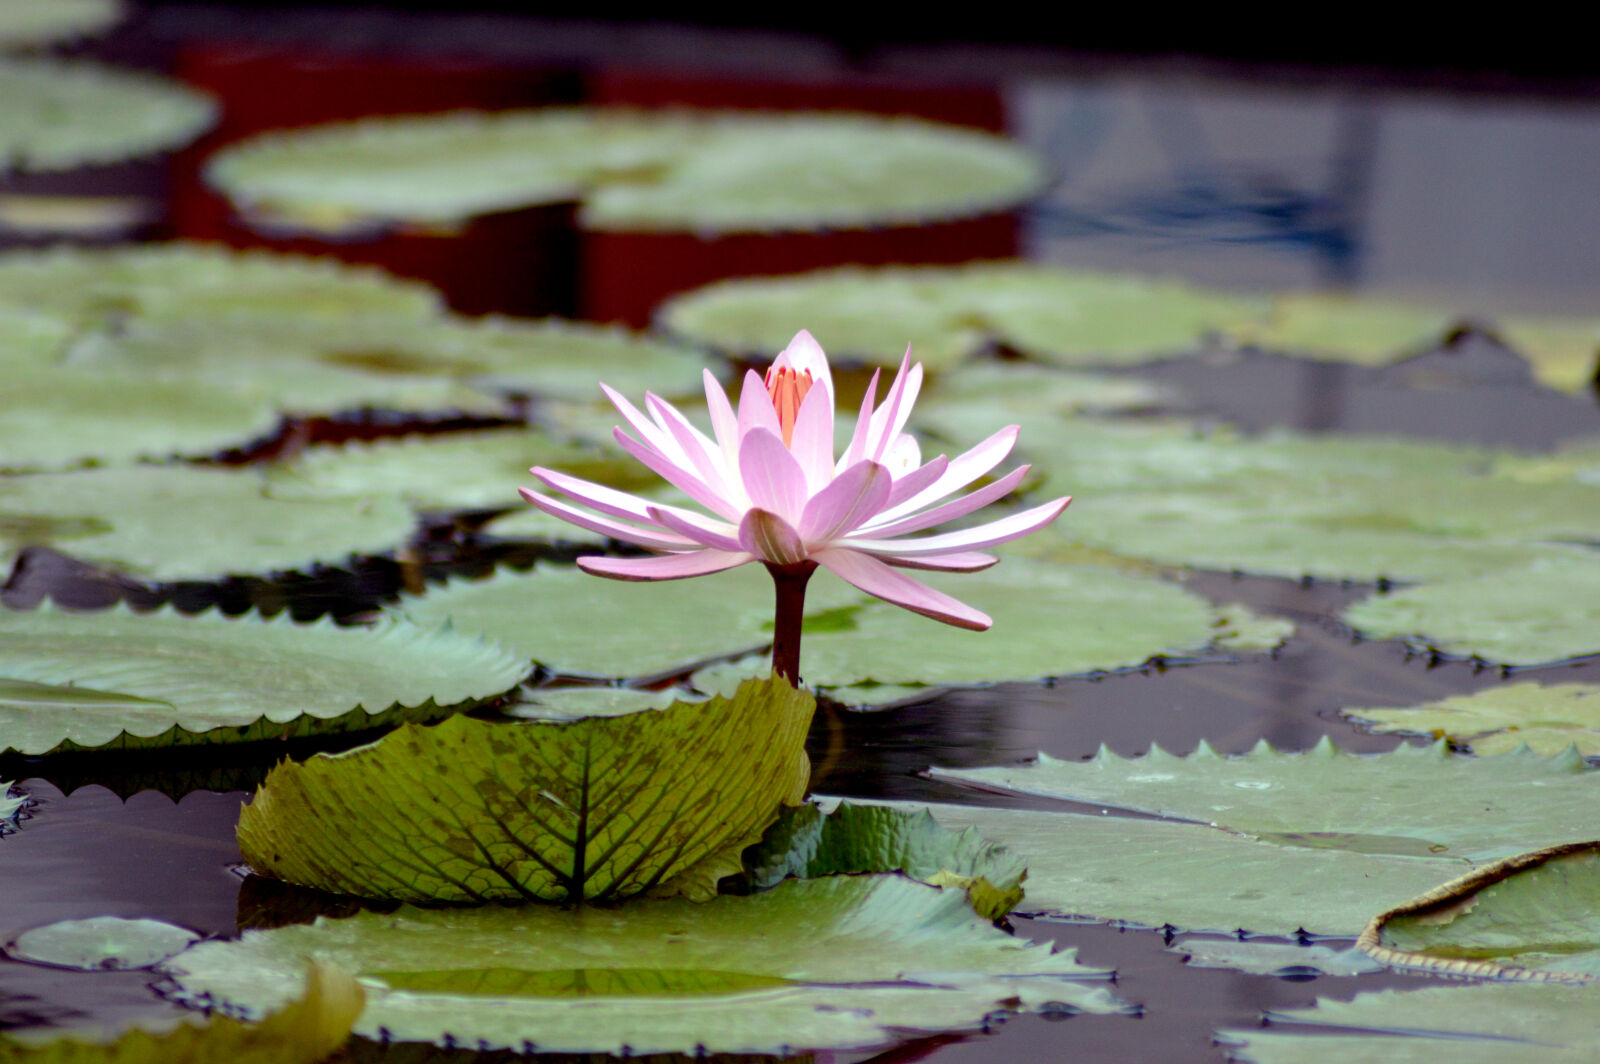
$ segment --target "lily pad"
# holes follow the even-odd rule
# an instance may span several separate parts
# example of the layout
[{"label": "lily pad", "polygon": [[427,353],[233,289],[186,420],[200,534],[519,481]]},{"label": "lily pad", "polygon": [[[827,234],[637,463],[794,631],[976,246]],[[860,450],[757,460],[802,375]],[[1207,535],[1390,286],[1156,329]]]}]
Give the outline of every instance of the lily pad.
[{"label": "lily pad", "polygon": [[1064,761],[1042,754],[1031,765],[960,770],[933,769],[933,777],[992,790],[1059,798],[1196,821],[1278,845],[1419,857],[1460,857],[1479,863],[1542,846],[1586,838],[1600,818],[1600,772],[1591,772],[1574,750],[1548,759],[1522,750],[1488,759],[1453,756],[1442,741],[1427,747],[1402,746],[1384,755],[1364,756],[1339,751],[1326,737],[1304,754],[1279,752],[1262,743],[1245,756],[1223,757],[1202,742],[1193,754],[1182,758],[1153,747],[1147,756],[1127,760],[1105,748],[1090,762]]},{"label": "lily pad", "polygon": [[1040,190],[1045,175],[1033,154],[997,136],[919,121],[840,114],[645,113],[616,110],[551,109],[376,119],[263,135],[218,153],[206,177],[243,210],[279,226],[330,232],[392,222],[449,225],[483,214],[548,203],[585,201],[580,220],[591,229],[685,231],[711,234],[883,226],[971,216],[1014,207]]},{"label": "lily pad", "polygon": [[0,306],[56,316],[82,327],[129,318],[156,319],[230,317],[243,314],[310,316],[325,319],[352,314],[386,315],[415,321],[437,314],[443,303],[438,293],[427,285],[395,278],[373,268],[340,264],[335,261],[255,250],[236,252],[210,245],[173,243],[95,249],[62,247],[39,250],[16,250],[0,255]]},{"label": "lily pad", "polygon": [[[675,689],[666,691],[610,686],[572,686],[534,689],[528,693],[524,701],[508,708],[507,715],[533,720],[577,720],[589,717],[610,717],[664,708],[675,701],[686,702],[703,701],[705,696],[697,696]],[[733,694],[737,687],[729,687],[727,694]]]},{"label": "lily pad", "polygon": [[1497,330],[1508,345],[1525,357],[1532,366],[1535,377],[1549,387],[1563,391],[1579,393],[1593,390],[1600,368],[1600,319],[1543,318],[1509,316],[1499,320]]},{"label": "lily pad", "polygon": [[1304,353],[1367,365],[1387,364],[1441,343],[1464,316],[1446,309],[1408,302],[1362,297],[1345,297],[1314,293],[1282,293],[1272,296],[1269,316],[1256,327],[1242,330],[1237,337],[1245,342],[1286,353]]},{"label": "lily pad", "polygon": [[974,828],[957,833],[941,827],[929,812],[841,802],[827,809],[814,803],[784,811],[758,844],[745,851],[743,885],[754,890],[769,889],[787,877],[814,878],[826,875],[899,872],[920,881],[964,890],[977,913],[998,921],[1023,899],[1022,881],[1028,875],[1024,858],[982,838]]},{"label": "lily pad", "polygon": [[1373,919],[1360,940],[1359,946],[1386,964],[1458,975],[1584,983],[1600,983],[1600,842],[1578,842],[1512,857],[1475,870]]},{"label": "lily pad", "polygon": [[272,435],[280,419],[266,396],[244,389],[150,380],[131,374],[90,373],[61,369],[6,374],[6,403],[0,410],[0,471],[64,470],[81,465],[126,463],[142,458],[161,459],[177,455],[203,456]]},{"label": "lily pad", "polygon": [[526,672],[526,662],[502,648],[450,632],[393,620],[374,629],[340,628],[327,619],[302,626],[285,615],[271,621],[207,614],[187,616],[170,609],[140,616],[123,607],[95,613],[67,613],[47,604],[30,611],[0,611],[0,748],[34,756],[63,748],[232,742],[366,728],[396,720],[440,716],[463,704],[480,702],[513,687]]},{"label": "lily pad", "polygon": [[707,863],[731,851],[727,871],[737,870],[737,852],[758,839],[783,805],[801,801],[810,775],[803,744],[815,704],[811,696],[774,677],[746,684],[734,697],[676,704],[664,710],[567,722],[485,722],[458,715],[432,727],[408,726],[367,747],[276,767],[240,817],[238,836],[244,858],[259,872],[306,887],[366,897],[438,901],[517,899],[613,901],[656,888],[686,874],[708,879],[685,892],[713,894],[719,874],[706,874]]},{"label": "lily pad", "polygon": [[212,125],[218,111],[212,99],[178,82],[142,72],[127,71],[82,61],[8,58],[0,62],[0,153],[8,170],[55,171],[90,164],[119,162],[184,146]]},{"label": "lily pad", "polygon": [[137,466],[0,477],[0,568],[10,563],[15,552],[30,546],[48,546],[90,563],[149,581],[200,579],[235,573],[284,571],[394,550],[411,535],[416,515],[398,499],[378,497],[281,500],[269,497],[258,473],[192,466]]},{"label": "lily pad", "polygon": [[[1336,1060],[1353,1064],[1491,1064],[1512,1060],[1534,1064],[1576,1064],[1600,1052],[1600,1029],[1593,1020],[1600,1005],[1600,988],[1529,984],[1488,984],[1462,987],[1434,987],[1405,991],[1393,989],[1361,994],[1349,1001],[1319,998],[1314,1008],[1269,1011],[1270,1027],[1220,1032],[1219,1041],[1230,1047],[1230,1058],[1262,1064],[1277,1064],[1313,1060]],[[1310,1025],[1310,1031],[1286,1031],[1288,1025]]]},{"label": "lily pad", "polygon": [[469,910],[402,910],[247,933],[238,943],[207,943],[176,958],[166,966],[186,997],[208,995],[232,1008],[269,1008],[282,998],[300,956],[310,954],[359,972],[368,988],[368,1006],[356,1029],[366,1037],[548,1052],[728,1052],[781,1053],[792,1047],[855,1049],[891,1044],[913,1033],[978,1029],[988,1013],[1053,1004],[1058,1009],[1103,1013],[1125,1010],[1105,985],[1088,982],[1110,974],[1076,964],[1072,954],[1014,938],[973,913],[959,892],[938,890],[897,876],[838,876],[785,882],[769,892],[743,897],[723,896],[706,903],[650,901],[612,908],[492,907]]},{"label": "lily pad", "polygon": [[42,45],[98,34],[123,19],[125,11],[119,0],[53,0],[48,4],[40,4],[33,0],[3,0],[0,4],[0,44],[9,49]]},{"label": "lily pad", "polygon": [[[1014,912],[1020,916],[1082,918],[1149,926],[1170,925],[1183,930],[1292,936],[1300,932],[1354,938],[1375,913],[1431,888],[1468,867],[1463,860],[1278,845],[1194,823],[1119,816],[937,804],[926,806],[940,825],[956,832],[975,827],[982,837],[1024,857],[1029,865],[1025,896]],[[876,802],[914,814],[925,807],[920,803]]]},{"label": "lily pad", "polygon": [[1417,647],[1500,664],[1535,664],[1600,652],[1600,550],[1576,548],[1561,555],[1550,555],[1475,577],[1410,588],[1367,598],[1346,609],[1344,621],[1368,638],[1403,639]]},{"label": "lily pad", "polygon": [[1296,630],[1296,623],[1286,618],[1259,614],[1241,603],[1229,603],[1217,607],[1216,633],[1211,644],[1220,649],[1238,652],[1274,650],[1292,638]]},{"label": "lily pad", "polygon": [[63,921],[25,931],[5,946],[5,954],[14,960],[51,966],[93,970],[123,970],[149,968],[187,948],[202,937],[194,931],[158,920],[102,916],[84,919]]},{"label": "lily pad", "polygon": [[420,510],[522,509],[524,504],[514,487],[528,480],[528,468],[537,464],[629,491],[660,483],[654,476],[620,452],[565,442],[539,430],[511,429],[350,443],[304,450],[289,465],[272,467],[267,474],[268,491],[274,498],[345,497],[372,494],[392,495]]},{"label": "lily pad", "polygon": [[1503,753],[1525,744],[1538,754],[1552,755],[1574,745],[1585,757],[1600,756],[1600,685],[1575,683],[1546,685],[1531,682],[1503,685],[1410,708],[1369,708],[1341,710],[1344,718],[1375,731],[1440,736],[1483,756]]},{"label": "lily pad", "polygon": [[[766,572],[753,564],[694,580],[641,583],[621,582],[588,575],[573,567],[540,564],[527,574],[500,572],[483,581],[450,583],[421,596],[403,598],[396,609],[421,623],[436,625],[449,620],[458,631],[479,633],[514,648],[551,671],[578,675],[637,678],[686,670],[709,659],[730,656],[771,643],[772,583]],[[860,605],[861,595],[841,582],[815,580],[808,595],[807,607],[810,614]]]},{"label": "lily pad", "polygon": [[1329,946],[1255,940],[1187,938],[1166,948],[1170,951],[1184,955],[1187,965],[1199,968],[1220,968],[1287,978],[1302,978],[1320,975],[1346,977],[1381,971],[1385,966],[1355,948],[1337,949]]},{"label": "lily pad", "polygon": [[347,1040],[364,1003],[363,989],[352,977],[339,969],[300,961],[286,976],[275,1010],[250,1022],[208,1012],[205,1017],[177,1015],[127,1030],[108,1030],[45,1026],[0,1031],[0,1058],[20,1064],[163,1064],[174,1061],[226,1060],[233,1064],[313,1064],[324,1059]]},{"label": "lily pad", "polygon": [[1041,361],[1067,365],[1144,362],[1200,346],[1208,334],[1261,313],[1255,303],[1197,289],[1180,282],[1077,271],[1012,262],[996,262],[957,267],[827,269],[795,277],[742,279],[722,282],[668,300],[658,318],[672,334],[733,353],[781,349],[798,328],[808,328],[829,351],[883,365],[897,365],[909,342],[915,356],[934,370],[952,366],[992,343],[1002,343]]}]

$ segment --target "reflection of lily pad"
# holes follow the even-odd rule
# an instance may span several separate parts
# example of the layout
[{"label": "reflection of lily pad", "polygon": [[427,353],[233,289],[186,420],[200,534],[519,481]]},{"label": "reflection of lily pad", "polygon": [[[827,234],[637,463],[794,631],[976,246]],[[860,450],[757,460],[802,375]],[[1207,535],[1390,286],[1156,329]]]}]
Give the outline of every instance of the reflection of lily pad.
[{"label": "reflection of lily pad", "polygon": [[201,937],[194,931],[157,920],[101,916],[84,919],[63,921],[23,932],[5,947],[6,954],[15,960],[61,967],[97,970],[149,968],[188,947]]},{"label": "reflection of lily pad", "polygon": [[1376,917],[1363,934],[1360,946],[1387,964],[1461,975],[1593,983],[1600,980],[1600,842],[1579,842],[1512,857],[1478,869]]},{"label": "reflection of lily pad", "polygon": [[164,581],[212,577],[229,573],[282,571],[392,550],[405,541],[415,525],[414,513],[397,499],[378,497],[276,500],[265,494],[262,478],[254,472],[190,466],[134,467],[0,477],[0,566],[9,562],[13,553],[29,546],[49,546],[88,562],[147,580]]},{"label": "reflection of lily pad", "polygon": [[[646,677],[771,643],[772,586],[768,573],[753,564],[694,580],[642,583],[619,582],[586,574],[573,567],[541,565],[528,574],[500,573],[484,581],[449,583],[422,596],[404,598],[397,609],[427,625],[450,620],[458,631],[481,633],[514,648],[553,671],[593,676]],[[813,613],[860,602],[859,594],[841,583],[815,580],[808,595],[807,609]]]},{"label": "reflection of lily pad", "polygon": [[[1287,936],[1303,931],[1353,938],[1374,914],[1436,885],[1466,867],[1460,860],[1277,845],[1197,824],[1155,819],[953,805],[927,806],[941,826],[958,831],[976,827],[982,836],[1027,859],[1026,895],[1015,911],[1022,916],[1082,917],[1157,926],[1169,924],[1186,931],[1251,932]],[[880,803],[917,813],[922,804]]]},{"label": "reflection of lily pad", "polygon": [[1481,755],[1499,754],[1526,744],[1539,754],[1551,755],[1575,745],[1584,756],[1600,756],[1600,686],[1589,684],[1555,684],[1547,686],[1531,682],[1504,685],[1411,708],[1367,708],[1342,710],[1343,717],[1377,731],[1442,736]]},{"label": "reflection of lily pad", "polygon": [[259,251],[235,252],[208,245],[174,243],[98,249],[59,248],[11,251],[0,256],[0,303],[12,308],[61,316],[79,325],[92,325],[110,318],[136,317],[150,319],[196,318],[253,314],[285,314],[326,318],[359,313],[395,316],[415,320],[437,313],[442,303],[438,293],[424,284],[394,278],[370,267],[349,266],[328,260]]},{"label": "reflection of lily pad", "polygon": [[1600,551],[1575,548],[1565,554],[1540,557],[1476,577],[1399,590],[1360,601],[1344,611],[1345,622],[1369,638],[1404,639],[1415,645],[1501,664],[1533,664],[1600,652]]},{"label": "reflection of lily pad", "polygon": [[1168,947],[1170,951],[1184,955],[1187,964],[1199,968],[1225,968],[1254,974],[1284,977],[1308,977],[1319,975],[1346,977],[1380,971],[1384,966],[1354,948],[1338,949],[1329,946],[1255,940],[1197,938],[1188,937]]},{"label": "reflection of lily pad", "polygon": [[6,402],[0,409],[0,469],[12,471],[68,468],[89,463],[104,464],[178,455],[204,456],[271,435],[279,419],[265,396],[237,388],[149,380],[139,376],[58,370],[6,374]]},{"label": "reflection of lily pad", "polygon": [[15,821],[28,801],[25,795],[12,793],[13,783],[0,780],[0,825]]},{"label": "reflection of lily pad", "polygon": [[[727,871],[737,870],[737,851],[757,840],[782,806],[802,799],[810,774],[803,744],[815,703],[811,696],[771,677],[746,684],[733,698],[678,704],[663,710],[566,722],[485,722],[458,715],[432,727],[408,726],[365,748],[277,766],[241,815],[238,834],[242,853],[257,872],[329,892],[408,900],[618,900],[659,886],[732,849]],[[718,873],[690,890],[713,894]]]},{"label": "reflection of lily pad", "polygon": [[351,976],[338,969],[298,959],[286,974],[274,1010],[249,1023],[226,1015],[179,1015],[124,1031],[42,1025],[0,1032],[0,1058],[30,1064],[167,1064],[174,1061],[226,1060],[232,1064],[312,1064],[321,1061],[347,1040],[364,1003],[363,989]]},{"label": "reflection of lily pad", "polygon": [[67,613],[46,605],[31,611],[0,611],[0,749],[38,755],[66,745],[84,747],[242,741],[370,727],[394,719],[437,716],[462,703],[482,701],[513,687],[526,672],[526,663],[501,648],[445,631],[428,631],[406,623],[385,624],[376,631],[338,627],[328,620],[301,626],[284,615],[270,622],[252,618],[229,619],[215,613],[189,617],[170,610],[138,616],[122,607],[94,613]]},{"label": "reflection of lily pad", "polygon": [[[1235,1059],[1263,1064],[1289,1064],[1313,1060],[1335,1060],[1349,1064],[1500,1064],[1513,1060],[1530,1064],[1578,1064],[1600,1054],[1600,1029],[1594,1021],[1600,1006],[1600,987],[1493,983],[1484,985],[1383,991],[1358,995],[1349,1002],[1319,997],[1315,1008],[1269,1011],[1270,1027],[1220,1032],[1220,1038]],[[1310,1025],[1308,1030],[1291,1030],[1287,1025]]]},{"label": "reflection of lily pad", "polygon": [[398,496],[415,508],[426,510],[523,508],[515,485],[529,481],[528,468],[537,464],[629,491],[658,481],[630,459],[595,448],[566,443],[538,430],[515,429],[349,443],[339,447],[313,448],[297,455],[292,465],[273,468],[267,475],[268,490],[276,498],[333,497],[381,494]]},{"label": "reflection of lily pad", "polygon": [[882,364],[897,364],[909,342],[914,356],[934,368],[950,366],[992,342],[1001,342],[1039,360],[1067,365],[1140,362],[1198,347],[1208,334],[1250,318],[1259,311],[1252,303],[1192,288],[1180,282],[1100,274],[1015,263],[1001,262],[955,267],[823,270],[795,278],[762,278],[725,281],[670,300],[662,309],[661,321],[673,334],[736,353],[780,349],[798,328],[809,328],[829,351]]},{"label": "reflection of lily pad", "polygon": [[1600,773],[1587,772],[1583,759],[1572,752],[1547,759],[1525,751],[1480,760],[1451,755],[1442,742],[1429,747],[1402,747],[1381,756],[1345,754],[1325,738],[1315,748],[1300,755],[1275,751],[1263,744],[1245,756],[1224,758],[1205,745],[1183,758],[1154,747],[1148,756],[1127,760],[1105,749],[1091,762],[1063,761],[1043,755],[1029,766],[932,771],[936,777],[992,789],[1059,798],[1195,820],[1285,846],[1345,849],[1368,854],[1461,857],[1480,862],[1540,846],[1586,838],[1600,818]]},{"label": "reflection of lily pad", "polygon": [[857,115],[644,113],[615,110],[552,109],[377,119],[264,135],[217,154],[207,177],[242,209],[282,225],[335,231],[374,222],[458,223],[475,215],[548,203],[584,200],[583,223],[593,228],[718,233],[877,226],[970,216],[1013,207],[1037,191],[1044,177],[1033,155],[997,136],[924,122]]},{"label": "reflection of lily pad", "polygon": [[940,826],[928,812],[842,802],[827,810],[816,804],[785,810],[758,845],[745,851],[743,885],[756,889],[768,889],[787,877],[814,878],[827,875],[898,872],[926,883],[962,889],[980,915],[999,920],[1023,898],[1022,882],[1027,872],[1024,858],[981,837],[975,829],[955,833]]},{"label": "reflection of lily pad", "polygon": [[1070,953],[1012,938],[972,912],[959,892],[937,890],[895,875],[788,881],[770,891],[746,897],[723,896],[706,903],[649,901],[613,908],[491,907],[468,910],[403,910],[247,933],[238,943],[204,944],[167,965],[185,997],[207,994],[234,1007],[269,1008],[282,998],[300,956],[309,953],[358,971],[368,985],[368,1006],[356,1030],[367,1037],[549,1052],[780,1052],[786,1047],[863,1048],[894,1042],[912,1032],[976,1029],[993,1011],[1055,1002],[1066,1009],[1102,1013],[1122,1010],[1106,986],[1081,981],[1106,975],[1077,965]]},{"label": "reflection of lily pad", "polygon": [[126,71],[84,62],[16,58],[0,61],[0,153],[8,169],[43,171],[67,169],[87,164],[119,162],[184,146],[211,125],[217,112],[211,99],[181,84],[141,72]]}]

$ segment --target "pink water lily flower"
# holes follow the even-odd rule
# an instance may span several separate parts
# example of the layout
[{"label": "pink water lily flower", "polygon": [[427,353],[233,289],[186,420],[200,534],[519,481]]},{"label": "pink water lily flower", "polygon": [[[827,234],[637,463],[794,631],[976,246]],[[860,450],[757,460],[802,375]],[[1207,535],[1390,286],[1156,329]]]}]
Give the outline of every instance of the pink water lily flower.
[{"label": "pink water lily flower", "polygon": [[649,557],[582,556],[577,563],[589,573],[626,580],[666,580],[709,574],[754,561],[764,562],[777,583],[778,607],[774,661],[778,671],[798,683],[799,624],[805,582],[819,565],[863,591],[942,622],[978,631],[990,627],[990,617],[906,574],[905,569],[977,571],[998,560],[981,549],[1030,534],[1056,518],[1071,500],[1064,497],[978,526],[921,537],[911,535],[970,513],[1011,493],[1029,471],[1026,465],[961,496],[947,500],[989,473],[1010,453],[1019,432],[1009,425],[953,460],[942,455],[923,463],[916,438],[903,431],[925,375],[921,364],[911,365],[909,349],[883,402],[874,407],[879,377],[874,373],[844,454],[834,454],[834,388],[825,353],[807,331],[799,332],[762,377],[751,370],[743,380],[737,412],[709,370],[703,375],[714,439],[701,431],[671,405],[647,393],[644,413],[603,383],[601,387],[635,434],[615,428],[617,444],[708,512],[667,505],[540,467],[530,470],[543,484],[572,499],[572,504],[525,488],[520,493],[541,510],[589,530],[657,552]]}]

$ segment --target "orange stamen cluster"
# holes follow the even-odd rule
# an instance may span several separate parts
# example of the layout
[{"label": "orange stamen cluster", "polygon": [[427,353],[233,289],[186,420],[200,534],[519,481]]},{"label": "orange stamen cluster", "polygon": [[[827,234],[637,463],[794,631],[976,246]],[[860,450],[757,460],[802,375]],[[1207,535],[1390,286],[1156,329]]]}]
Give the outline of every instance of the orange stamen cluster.
[{"label": "orange stamen cluster", "polygon": [[798,373],[790,367],[775,367],[768,368],[765,378],[765,384],[777,415],[782,434],[783,442],[788,447],[791,443],[793,430],[800,406],[813,384],[813,378],[810,370]]}]

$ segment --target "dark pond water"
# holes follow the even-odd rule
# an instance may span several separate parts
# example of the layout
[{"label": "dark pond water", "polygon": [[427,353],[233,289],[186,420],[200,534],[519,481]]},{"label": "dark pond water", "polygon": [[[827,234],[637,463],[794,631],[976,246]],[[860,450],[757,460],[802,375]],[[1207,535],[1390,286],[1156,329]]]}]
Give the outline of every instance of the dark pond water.
[{"label": "dark pond water", "polygon": [[[1347,749],[1378,752],[1402,740],[1359,733],[1335,716],[1339,707],[1427,701],[1505,682],[1502,672],[1410,654],[1396,644],[1354,641],[1332,618],[1372,587],[1194,573],[1188,585],[1217,601],[1238,601],[1300,623],[1295,637],[1273,656],[1171,665],[1100,676],[949,692],[919,703],[874,713],[820,713],[810,742],[818,793],[925,800],[1009,801],[956,790],[920,775],[929,766],[961,767],[1020,761],[1041,751],[1063,758],[1088,758],[1103,744],[1127,756],[1157,745],[1182,753],[1203,739],[1222,751],[1243,752],[1263,738],[1283,749],[1306,749],[1326,734]],[[229,936],[270,902],[240,875],[233,833],[240,802],[282,751],[258,749],[0,762],[0,779],[21,778],[34,815],[0,843],[0,937],[56,920],[105,914],[168,920],[214,936]],[[1384,432],[1540,449],[1572,436],[1600,432],[1600,410],[1592,397],[1561,396],[1532,386],[1520,364],[1489,337],[1470,334],[1401,366],[1382,370],[1232,352],[1210,352],[1133,371],[1170,384],[1184,396],[1183,411],[1258,429],[1285,426],[1319,432]],[[1257,1024],[1262,1012],[1387,986],[1421,986],[1430,979],[1386,973],[1349,978],[1286,979],[1191,967],[1166,947],[1175,932],[1017,919],[1015,933],[1076,948],[1084,962],[1117,969],[1119,993],[1142,1007],[1139,1016],[1014,1017],[971,1036],[930,1039],[848,1059],[985,1063],[1016,1060],[1133,1059],[1145,1061],[1223,1060],[1212,1032]],[[107,578],[57,555],[26,557],[3,589],[6,604],[24,608],[47,594],[85,606],[125,597],[203,605],[290,607],[298,616],[359,613],[418,574],[391,561],[277,581],[242,580],[150,590]],[[116,1025],[174,1008],[152,993],[147,972],[66,972],[0,959],[0,1027],[91,1022]],[[528,561],[528,551],[477,544],[446,522],[415,546],[430,573]],[[1170,255],[1088,252],[1089,259],[1181,268],[1212,241],[1233,264],[1242,261],[1237,233],[1180,241],[1167,231]],[[510,1060],[507,1056],[362,1044],[348,1052],[362,1062]],[[1379,280],[1404,276],[1396,246],[1413,247],[1386,231],[1371,254]],[[1600,681],[1600,659],[1549,669],[1546,679]],[[1244,278],[1274,277],[1282,247],[1260,246]],[[174,32],[187,16],[173,8],[149,24]],[[1519,280],[1542,276],[1548,264],[1523,265]],[[150,42],[135,35],[117,45],[137,53]],[[1041,228],[1053,258],[1067,244]],[[208,25],[228,25],[226,13],[211,12]]]}]

